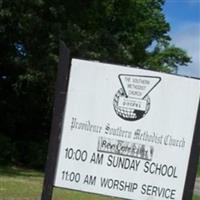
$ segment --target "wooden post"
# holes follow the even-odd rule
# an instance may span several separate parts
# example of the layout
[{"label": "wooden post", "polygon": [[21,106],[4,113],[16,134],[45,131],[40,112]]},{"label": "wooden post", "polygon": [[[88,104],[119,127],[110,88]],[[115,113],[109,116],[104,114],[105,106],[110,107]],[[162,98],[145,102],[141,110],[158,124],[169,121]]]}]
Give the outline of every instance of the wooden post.
[{"label": "wooden post", "polygon": [[56,169],[57,158],[59,149],[60,139],[62,128],[65,104],[66,100],[68,83],[71,63],[70,54],[69,50],[66,47],[64,42],[60,42],[59,55],[59,60],[55,90],[55,95],[53,113],[53,114],[50,137],[49,142],[48,149],[48,153],[45,171],[45,176],[43,184],[43,189],[42,193],[41,200],[51,200],[53,191],[53,187]]},{"label": "wooden post", "polygon": [[[194,132],[193,141],[192,143],[190,156],[187,173],[185,184],[185,186],[182,200],[192,200],[193,193],[196,176],[197,169],[198,165],[199,156],[200,148],[200,102],[199,105],[197,115],[195,128]],[[190,120],[189,118],[188,120]],[[184,124],[183,125],[184,127]]]}]

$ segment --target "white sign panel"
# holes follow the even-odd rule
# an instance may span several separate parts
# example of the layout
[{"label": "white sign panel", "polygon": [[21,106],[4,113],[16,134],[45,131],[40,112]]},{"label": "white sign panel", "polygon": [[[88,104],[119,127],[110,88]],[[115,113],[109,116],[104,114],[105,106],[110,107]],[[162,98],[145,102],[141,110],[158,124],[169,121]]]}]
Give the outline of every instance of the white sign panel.
[{"label": "white sign panel", "polygon": [[167,74],[132,68],[79,60],[73,58],[71,69],[66,107],[56,173],[54,186],[101,194],[123,198],[137,200],[182,200],[193,136],[200,94],[200,83],[198,80],[179,77]]}]

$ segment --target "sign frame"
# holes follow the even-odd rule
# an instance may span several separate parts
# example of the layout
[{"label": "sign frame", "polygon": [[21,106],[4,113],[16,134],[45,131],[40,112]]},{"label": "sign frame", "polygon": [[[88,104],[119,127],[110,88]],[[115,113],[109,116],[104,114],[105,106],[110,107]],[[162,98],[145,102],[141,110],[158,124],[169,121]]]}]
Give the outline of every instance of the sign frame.
[{"label": "sign frame", "polygon": [[59,149],[61,132],[62,132],[62,128],[64,115],[64,111],[67,95],[67,91],[69,80],[69,76],[70,72],[71,64],[70,52],[63,41],[60,41],[59,48],[59,60],[57,72],[57,79],[55,85],[55,89],[54,102],[51,129],[49,140],[48,148],[48,152],[46,164],[45,169],[45,175],[43,183],[43,188],[41,198],[41,200],[50,200],[52,199],[54,179],[55,177],[56,166]]},{"label": "sign frame", "polygon": [[198,112],[197,110],[196,122],[194,131],[193,135],[193,139],[191,149],[190,155],[187,172],[186,177],[185,185],[183,195],[183,200],[192,200],[194,187],[195,183],[197,170],[200,151],[200,101],[199,99]]},{"label": "sign frame", "polygon": [[[41,200],[51,200],[53,192],[56,169],[57,164],[58,160],[58,156],[62,131],[64,116],[65,105],[67,101],[67,96],[71,65],[70,51],[66,46],[64,42],[60,42],[59,56],[59,60],[55,93],[54,105],[52,121],[48,149],[48,154],[46,164],[45,172],[45,176],[43,184],[43,189],[41,197]],[[200,151],[200,101],[199,99],[198,109],[196,117],[196,121],[194,129],[193,137],[190,155],[188,165],[186,177],[183,194],[183,200],[192,200],[195,181]],[[67,188],[71,191],[73,189]],[[177,76],[176,74],[172,76]],[[186,78],[191,78],[190,76]],[[91,193],[90,191],[86,193]]]}]

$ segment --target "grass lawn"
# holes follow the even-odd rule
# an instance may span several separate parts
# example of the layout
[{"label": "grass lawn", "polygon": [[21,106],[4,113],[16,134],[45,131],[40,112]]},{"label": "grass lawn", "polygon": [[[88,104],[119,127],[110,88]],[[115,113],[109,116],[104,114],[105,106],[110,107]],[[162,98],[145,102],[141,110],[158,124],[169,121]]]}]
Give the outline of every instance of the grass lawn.
[{"label": "grass lawn", "polygon": [[[43,180],[43,173],[36,171],[11,167],[0,167],[0,200],[40,200],[41,193]],[[79,192],[70,191],[70,190],[59,189],[55,188],[52,200],[107,200],[112,199],[109,197],[104,197],[97,195],[95,195]],[[111,198],[114,200],[117,200],[117,198]]]},{"label": "grass lawn", "polygon": [[[0,200],[40,200],[43,178],[43,173],[37,172],[39,171],[28,170],[12,167],[0,167]],[[54,194],[52,200],[108,200],[110,199],[117,200],[117,198],[105,197],[98,195],[94,195],[80,192],[76,192],[68,190],[58,189],[54,189]],[[193,200],[200,200],[200,197],[194,196]]]},{"label": "grass lawn", "polygon": [[200,177],[200,158],[199,161],[197,171],[197,177]]}]

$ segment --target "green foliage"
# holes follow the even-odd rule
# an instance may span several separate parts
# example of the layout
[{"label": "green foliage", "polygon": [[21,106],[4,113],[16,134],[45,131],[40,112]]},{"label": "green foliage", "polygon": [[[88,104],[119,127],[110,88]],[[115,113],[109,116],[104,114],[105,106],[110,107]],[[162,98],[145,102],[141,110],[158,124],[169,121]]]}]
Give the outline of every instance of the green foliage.
[{"label": "green foliage", "polygon": [[14,163],[17,165],[21,166],[25,166],[30,168],[39,169],[44,169],[44,162],[46,158],[47,152],[47,142],[46,140],[36,141],[30,141],[21,139],[19,142],[19,140],[15,142],[15,148],[13,152]]},{"label": "green foliage", "polygon": [[[68,0],[34,0],[30,1],[24,0],[0,0],[0,76],[0,119],[1,123],[0,132],[4,132],[13,141],[26,143],[26,141],[45,141],[49,133],[56,68],[58,60],[58,45],[60,39],[64,40],[66,44],[71,50],[72,57],[76,57],[126,65],[137,65],[141,67],[161,71],[169,71],[178,65],[184,65],[188,63],[190,59],[183,50],[173,46],[169,46],[170,38],[168,34],[170,27],[166,20],[162,10],[164,4],[164,0]],[[150,53],[147,49],[154,43],[156,45]],[[18,154],[24,158],[22,162],[27,163],[25,156]],[[20,158],[16,155],[15,163]],[[19,144],[15,148],[20,149]]]},{"label": "green foliage", "polygon": [[10,163],[12,159],[12,149],[13,151],[12,143],[10,138],[5,136],[2,134],[0,134],[0,162],[1,166],[2,164],[4,165]]},{"label": "green foliage", "polygon": [[146,59],[145,67],[150,68],[154,70],[159,71],[170,72],[176,69],[177,69],[178,66],[183,65],[187,65],[187,63],[191,62],[191,60],[187,55],[185,51],[174,46],[167,45],[164,49],[160,49],[159,47],[156,47],[153,52],[149,53],[149,56],[147,60]]}]

